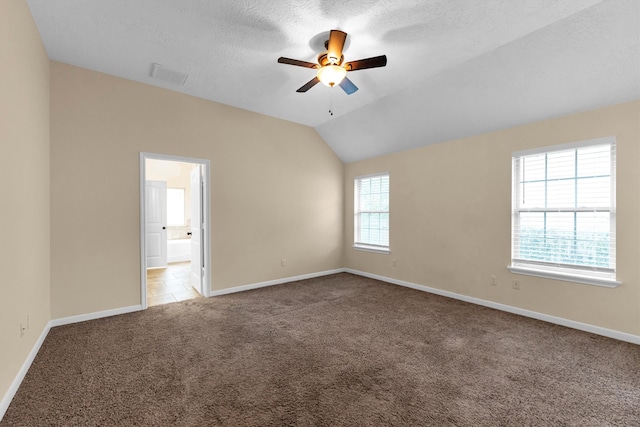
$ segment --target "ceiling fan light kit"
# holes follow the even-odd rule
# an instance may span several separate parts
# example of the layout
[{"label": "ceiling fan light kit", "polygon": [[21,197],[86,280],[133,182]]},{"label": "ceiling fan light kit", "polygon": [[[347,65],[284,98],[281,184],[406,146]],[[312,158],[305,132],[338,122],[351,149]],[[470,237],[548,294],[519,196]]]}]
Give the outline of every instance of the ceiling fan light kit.
[{"label": "ceiling fan light kit", "polygon": [[349,95],[357,91],[358,87],[346,77],[347,72],[370,68],[384,67],[387,63],[387,59],[385,55],[348,62],[343,64],[344,58],[342,54],[347,35],[345,32],[335,29],[330,31],[329,39],[325,44],[327,51],[322,53],[318,57],[318,63],[314,63],[282,57],[278,58],[278,63],[281,63],[315,69],[318,70],[315,77],[297,90],[300,93],[304,93],[320,82],[329,87],[333,87],[338,85]]},{"label": "ceiling fan light kit", "polygon": [[318,70],[317,75],[318,79],[325,85],[329,87],[332,87],[341,82],[346,76],[347,71],[343,67],[336,65],[327,65],[322,67]]}]

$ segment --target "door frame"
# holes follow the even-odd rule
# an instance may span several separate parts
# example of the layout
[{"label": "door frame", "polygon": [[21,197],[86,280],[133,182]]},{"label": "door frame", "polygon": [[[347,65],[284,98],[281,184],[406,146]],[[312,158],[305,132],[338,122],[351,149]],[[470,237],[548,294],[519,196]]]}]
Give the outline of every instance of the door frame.
[{"label": "door frame", "polygon": [[145,238],[146,234],[146,214],[145,209],[146,187],[145,183],[146,177],[146,160],[150,159],[181,162],[192,163],[202,165],[203,192],[202,196],[204,233],[203,240],[201,247],[203,252],[204,265],[203,280],[203,297],[210,297],[211,293],[211,239],[210,214],[211,210],[210,199],[210,161],[206,159],[195,158],[173,155],[144,152],[140,152],[139,158],[140,166],[140,262],[141,304],[143,310],[147,308],[147,287],[146,244]]}]

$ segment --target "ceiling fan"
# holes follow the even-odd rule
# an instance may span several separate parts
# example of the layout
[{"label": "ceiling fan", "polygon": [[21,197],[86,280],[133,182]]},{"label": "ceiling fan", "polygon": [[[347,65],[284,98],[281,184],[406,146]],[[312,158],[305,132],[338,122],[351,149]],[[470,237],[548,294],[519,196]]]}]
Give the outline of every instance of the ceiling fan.
[{"label": "ceiling fan", "polygon": [[321,82],[327,86],[332,87],[338,85],[349,95],[357,91],[358,87],[350,80],[346,76],[347,72],[370,68],[383,67],[386,65],[387,61],[386,55],[378,56],[344,63],[344,58],[342,52],[347,35],[345,32],[334,29],[330,31],[329,39],[325,43],[326,52],[321,53],[318,57],[318,63],[314,63],[282,57],[278,58],[278,63],[294,65],[318,70],[315,77],[297,90],[297,92],[302,93],[307,91],[318,83]]}]

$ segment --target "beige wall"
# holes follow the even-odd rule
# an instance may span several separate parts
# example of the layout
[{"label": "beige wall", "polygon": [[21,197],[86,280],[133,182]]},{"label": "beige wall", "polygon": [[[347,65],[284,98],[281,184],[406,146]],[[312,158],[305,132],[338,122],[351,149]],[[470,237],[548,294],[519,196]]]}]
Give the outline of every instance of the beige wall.
[{"label": "beige wall", "polygon": [[[211,169],[213,290],[343,267],[347,267],[634,334],[640,334],[640,102],[629,103],[350,164],[344,167],[314,130],[307,127],[59,63],[49,63],[25,0],[0,1],[0,182],[20,184],[0,186],[0,268],[3,273],[0,288],[0,397],[5,394],[50,318],[58,318],[139,304],[139,151],[211,159]],[[511,151],[607,136],[618,137],[617,246],[619,288],[612,289],[513,275],[506,270],[510,255],[510,163]],[[388,170],[391,176],[391,256],[351,250],[353,231],[353,176]],[[519,279],[522,290],[511,290],[510,282]],[[497,275],[498,287],[489,286],[489,275]],[[21,338],[20,325],[28,323],[29,328]],[[280,258],[287,258],[287,267],[280,267]]]},{"label": "beige wall", "polygon": [[[350,164],[345,167],[345,261],[346,267],[457,293],[633,334],[640,335],[640,172],[640,102],[632,102],[483,135],[448,142]],[[617,261],[618,279],[624,282],[622,286],[612,289],[512,274],[505,269],[510,260],[511,152],[519,150],[609,136],[617,136]],[[353,250],[353,177],[380,171],[390,171],[390,256]],[[518,279],[522,290],[512,290],[511,281]],[[490,275],[497,276],[498,286],[489,286]],[[392,267],[392,259],[397,259],[397,268]]]},{"label": "beige wall", "polygon": [[[20,0],[0,1],[0,237],[0,270],[2,274],[0,281],[0,399],[4,396],[26,358],[50,319],[49,302],[49,62],[30,14],[26,1]],[[21,338],[20,323],[25,324],[29,315],[29,328]]]},{"label": "beige wall", "polygon": [[[210,159],[211,163],[212,286],[215,290],[342,267],[343,164],[313,129],[303,126],[150,86],[59,63],[51,62],[51,237],[52,241],[51,292],[52,317],[57,318],[140,304],[139,203],[139,151]],[[287,267],[280,267],[281,258],[287,258]]]}]

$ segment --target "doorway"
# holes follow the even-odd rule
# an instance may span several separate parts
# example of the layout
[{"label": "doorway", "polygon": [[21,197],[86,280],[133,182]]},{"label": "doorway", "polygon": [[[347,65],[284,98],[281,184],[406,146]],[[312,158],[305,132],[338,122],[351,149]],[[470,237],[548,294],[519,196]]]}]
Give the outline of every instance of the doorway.
[{"label": "doorway", "polygon": [[141,300],[143,309],[149,306],[184,300],[202,296],[208,297],[210,293],[210,271],[209,262],[210,244],[209,221],[210,216],[209,187],[209,160],[150,153],[140,153],[140,190]]}]

